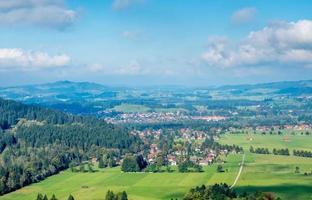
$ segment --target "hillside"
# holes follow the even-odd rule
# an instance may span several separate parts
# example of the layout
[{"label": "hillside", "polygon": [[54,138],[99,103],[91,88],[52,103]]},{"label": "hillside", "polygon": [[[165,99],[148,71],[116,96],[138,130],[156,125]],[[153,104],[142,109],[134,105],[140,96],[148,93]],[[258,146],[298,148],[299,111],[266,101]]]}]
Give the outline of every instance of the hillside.
[{"label": "hillside", "polygon": [[75,165],[92,157],[96,157],[108,151],[115,157],[119,157],[128,152],[135,152],[140,148],[141,142],[139,138],[128,134],[127,130],[101,121],[94,118],[77,116],[35,106],[26,105],[8,100],[0,99],[0,194],[6,193],[34,182],[37,182],[64,169],[68,168],[70,164]]}]

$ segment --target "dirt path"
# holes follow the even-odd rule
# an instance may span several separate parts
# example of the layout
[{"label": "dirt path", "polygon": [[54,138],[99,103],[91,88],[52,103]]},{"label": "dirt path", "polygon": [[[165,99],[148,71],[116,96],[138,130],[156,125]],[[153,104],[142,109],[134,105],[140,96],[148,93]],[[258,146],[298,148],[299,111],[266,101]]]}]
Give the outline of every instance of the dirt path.
[{"label": "dirt path", "polygon": [[233,188],[236,184],[242,172],[244,166],[245,160],[245,155],[244,153],[242,160],[242,162],[241,162],[239,171],[236,177],[234,182],[230,188]]}]

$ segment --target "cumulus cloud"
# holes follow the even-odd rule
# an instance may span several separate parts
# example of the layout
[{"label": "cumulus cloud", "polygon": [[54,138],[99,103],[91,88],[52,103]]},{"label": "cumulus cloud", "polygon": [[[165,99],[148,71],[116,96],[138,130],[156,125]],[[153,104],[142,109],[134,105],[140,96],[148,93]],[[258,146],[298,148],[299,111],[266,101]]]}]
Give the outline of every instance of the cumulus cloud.
[{"label": "cumulus cloud", "polygon": [[134,5],[143,3],[146,1],[144,0],[114,0],[113,3],[113,9],[118,10],[122,10],[130,7]]},{"label": "cumulus cloud", "polygon": [[242,24],[247,23],[253,20],[257,12],[256,8],[248,7],[247,8],[243,8],[234,12],[231,17],[231,22],[234,24]]},{"label": "cumulus cloud", "polygon": [[64,0],[12,0],[8,1],[0,1],[0,25],[32,25],[41,26],[59,29],[63,29],[73,24],[77,18],[78,15],[76,11],[73,10],[66,7]]},{"label": "cumulus cloud", "polygon": [[48,68],[63,67],[69,64],[71,59],[68,55],[64,54],[56,55],[52,56],[45,52],[41,52],[39,51],[35,52],[31,51],[27,51],[20,49],[15,48],[11,49],[9,49],[3,48],[5,49],[0,49],[0,71],[17,70],[25,71],[32,70],[36,70]]},{"label": "cumulus cloud", "polygon": [[295,22],[283,22],[273,23],[263,28],[262,30],[250,32],[247,37],[243,39],[239,42],[235,43],[225,38],[214,38],[210,39],[207,51],[202,54],[202,60],[212,66],[228,67],[241,66],[261,65],[268,64],[285,64],[308,66],[312,64],[312,21],[308,20],[302,20]]}]

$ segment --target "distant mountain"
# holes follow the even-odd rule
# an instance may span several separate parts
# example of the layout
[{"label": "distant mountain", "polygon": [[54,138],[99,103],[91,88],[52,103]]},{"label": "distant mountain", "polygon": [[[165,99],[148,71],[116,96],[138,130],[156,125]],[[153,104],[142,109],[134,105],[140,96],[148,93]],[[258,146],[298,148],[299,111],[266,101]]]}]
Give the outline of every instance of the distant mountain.
[{"label": "distant mountain", "polygon": [[7,99],[11,99],[29,104],[38,104],[57,109],[69,112],[76,114],[89,114],[95,112],[96,110],[92,104],[90,107],[90,103],[94,102],[94,100],[104,100],[107,98],[111,98],[116,96],[116,92],[115,89],[95,83],[85,82],[58,81],[58,82],[44,84],[32,85],[18,86],[14,87],[0,88],[0,97]]},{"label": "distant mountain", "polygon": [[186,87],[164,87],[132,88],[110,87],[95,83],[85,82],[60,81],[52,83],[0,88],[0,97],[18,101],[28,104],[37,104],[75,114],[99,116],[107,115],[111,115],[111,112],[114,107],[122,104],[132,104],[143,105],[151,108],[151,110],[158,108],[162,109],[167,108],[170,104],[173,109],[178,105],[184,109],[192,110],[191,106],[198,102],[202,105],[206,105],[208,100],[223,100],[260,100],[290,96],[312,96],[312,80],[304,80],[302,81],[291,81],[267,83],[244,85],[232,85],[217,87],[196,88]]},{"label": "distant mountain", "polygon": [[280,82],[264,83],[256,84],[234,85],[230,85],[222,86],[215,89],[218,90],[225,90],[230,91],[235,94],[250,94],[248,95],[255,94],[267,93],[274,94],[283,94],[292,95],[296,96],[306,94],[312,94],[312,80],[302,80],[298,81],[286,81]]}]

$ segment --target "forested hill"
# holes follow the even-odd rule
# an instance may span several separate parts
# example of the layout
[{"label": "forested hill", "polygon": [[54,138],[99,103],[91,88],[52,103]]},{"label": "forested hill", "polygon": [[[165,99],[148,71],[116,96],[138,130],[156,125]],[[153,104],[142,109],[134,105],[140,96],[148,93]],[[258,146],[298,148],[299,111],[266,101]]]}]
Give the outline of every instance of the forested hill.
[{"label": "forested hill", "polygon": [[79,163],[94,156],[100,157],[104,152],[113,151],[115,156],[120,156],[125,153],[138,151],[141,145],[141,141],[138,137],[131,135],[124,129],[111,124],[106,123],[97,119],[89,117],[76,116],[36,106],[31,106],[8,100],[0,99],[0,194],[6,193],[24,186],[33,182],[39,181],[66,168],[71,164],[75,163]]}]

